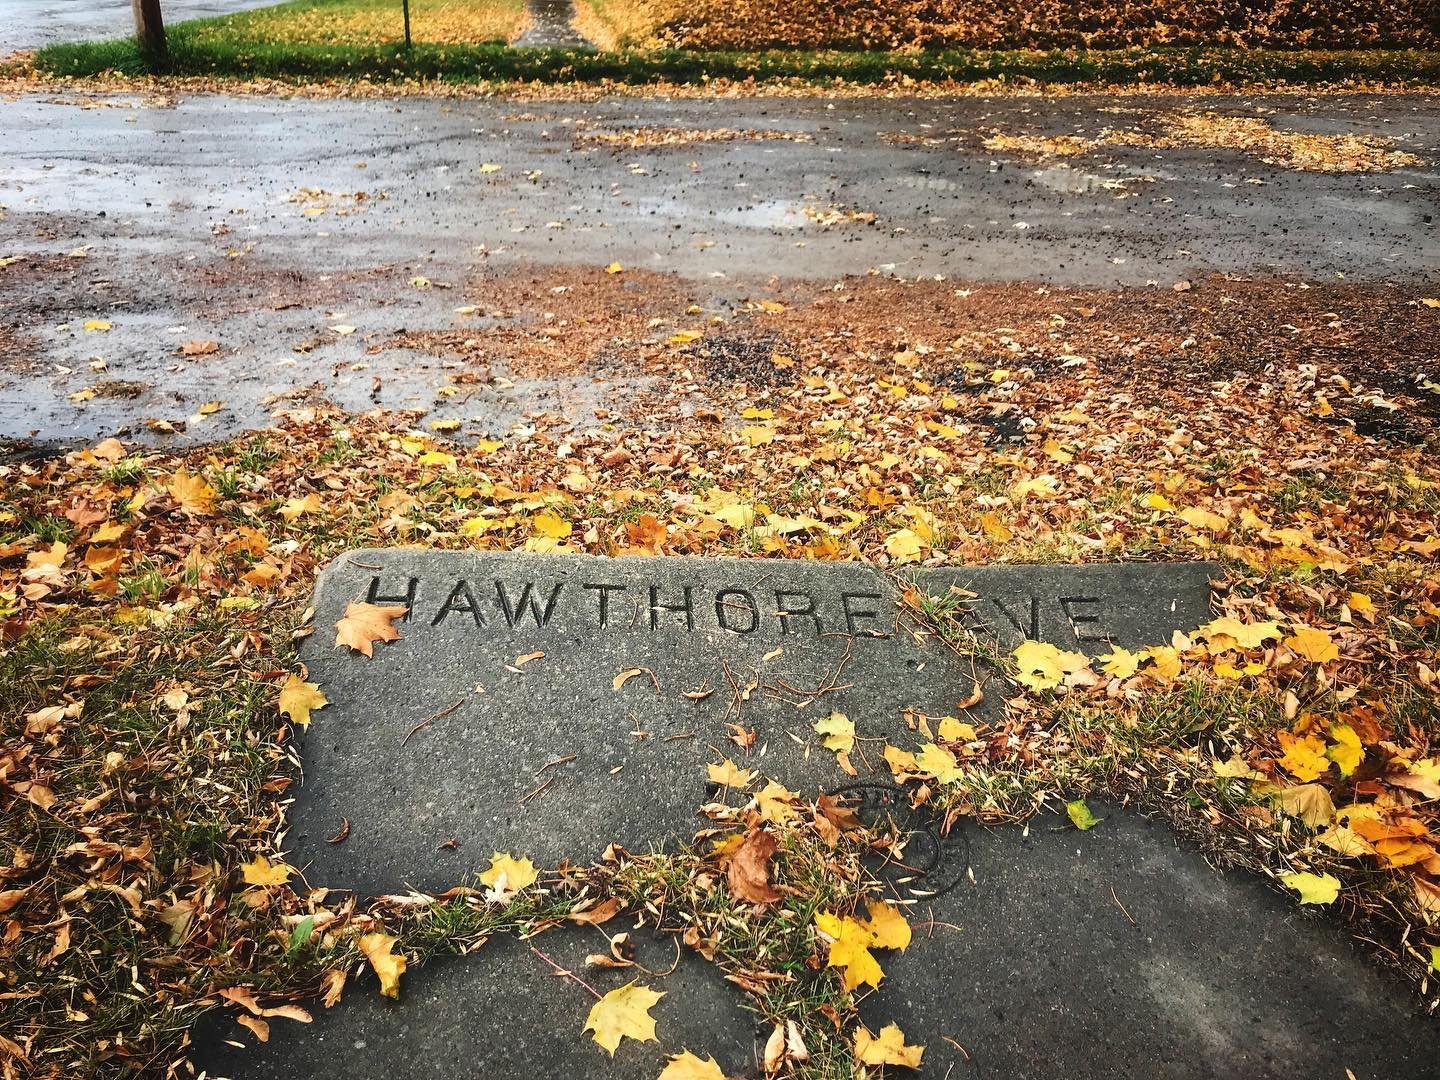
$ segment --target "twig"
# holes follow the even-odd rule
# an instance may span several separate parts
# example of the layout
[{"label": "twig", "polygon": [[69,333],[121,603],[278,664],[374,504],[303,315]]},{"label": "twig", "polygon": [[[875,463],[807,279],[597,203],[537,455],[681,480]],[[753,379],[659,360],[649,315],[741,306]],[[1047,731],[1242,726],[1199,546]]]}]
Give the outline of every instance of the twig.
[{"label": "twig", "polygon": [[552,784],[554,778],[553,774],[547,777],[544,781],[525,795],[519,800],[519,805],[523,807],[529,800],[541,794]]},{"label": "twig", "polygon": [[1138,924],[1119,899],[1112,884],[1110,890],[1113,900],[1122,913],[1130,924],[1138,927]]},{"label": "twig", "polygon": [[600,993],[573,973],[562,967],[544,952],[532,945],[530,951],[551,967],[556,975],[568,978],[580,985],[599,1001],[603,997]]},{"label": "twig", "polygon": [[547,769],[576,760],[576,755],[573,754],[554,758],[543,764],[534,774],[536,778],[543,774]]},{"label": "twig", "polygon": [[461,698],[449,706],[429,716],[410,729],[402,741],[403,748],[415,734],[435,720],[445,717],[456,710],[464,703],[465,699]]}]

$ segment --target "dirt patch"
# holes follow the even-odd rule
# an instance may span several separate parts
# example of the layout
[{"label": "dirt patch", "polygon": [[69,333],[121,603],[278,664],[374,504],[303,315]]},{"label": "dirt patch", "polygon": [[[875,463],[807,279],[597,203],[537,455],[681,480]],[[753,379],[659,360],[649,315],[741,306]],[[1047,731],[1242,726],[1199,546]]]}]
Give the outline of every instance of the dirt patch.
[{"label": "dirt patch", "polygon": [[457,291],[457,315],[476,324],[455,329],[418,329],[399,332],[381,347],[411,349],[435,355],[459,358],[470,364],[488,366],[502,360],[508,375],[525,378],[577,373],[603,367],[617,371],[638,366],[676,317],[701,319],[696,286],[676,276],[621,268],[613,273],[580,267],[565,267],[486,273]]}]

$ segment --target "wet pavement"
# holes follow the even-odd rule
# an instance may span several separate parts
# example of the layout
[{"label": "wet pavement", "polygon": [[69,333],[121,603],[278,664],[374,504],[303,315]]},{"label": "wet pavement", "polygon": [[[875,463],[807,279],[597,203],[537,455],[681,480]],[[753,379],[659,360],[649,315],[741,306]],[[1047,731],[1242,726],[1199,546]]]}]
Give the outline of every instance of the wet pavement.
[{"label": "wet pavement", "polygon": [[[668,273],[735,296],[770,278],[824,281],[869,274],[1104,287],[1172,287],[1207,274],[1355,282],[1425,282],[1440,276],[1436,191],[1440,186],[1440,97],[1409,94],[1292,98],[1099,97],[908,100],[747,99],[731,101],[614,98],[591,103],[488,100],[325,100],[200,96],[175,100],[24,95],[0,104],[0,261],[0,306],[0,435],[40,439],[89,438],[160,416],[163,436],[196,442],[263,423],[270,414],[322,394],[351,408],[424,406],[448,376],[445,356],[376,345],[403,330],[466,326],[464,286],[476,273],[537,266],[622,267]],[[1265,117],[1278,130],[1383,135],[1424,163],[1386,173],[1327,174],[1284,169],[1237,150],[1110,147],[1043,164],[982,148],[990,133],[1091,134],[1179,109]],[[488,403],[484,427],[502,430],[539,407],[586,415],[584,397],[603,399],[608,390],[551,380],[528,387],[498,354],[489,361],[505,392],[463,400]],[[181,352],[190,340],[216,340],[223,347],[199,364]],[[614,145],[636,129],[671,140],[665,145]],[[210,399],[224,400],[220,412],[197,412]],[[109,322],[109,331],[85,330],[87,319]]]},{"label": "wet pavement", "polygon": [[572,0],[527,0],[527,11],[530,23],[525,30],[513,43],[518,47],[550,47],[583,48],[588,47],[589,43],[572,24],[575,12]]},{"label": "wet pavement", "polygon": [[[134,19],[131,4],[123,0],[0,0],[0,56],[19,50],[36,48],[53,43],[123,37],[134,33]],[[162,11],[166,26],[186,20],[222,15],[270,4],[276,0],[165,0]]]}]

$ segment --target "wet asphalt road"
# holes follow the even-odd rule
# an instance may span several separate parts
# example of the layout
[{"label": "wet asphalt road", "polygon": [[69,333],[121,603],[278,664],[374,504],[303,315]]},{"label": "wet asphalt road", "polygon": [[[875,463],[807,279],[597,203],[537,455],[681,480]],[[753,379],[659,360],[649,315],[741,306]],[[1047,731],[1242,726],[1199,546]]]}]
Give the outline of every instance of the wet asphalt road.
[{"label": "wet asphalt road", "polygon": [[[509,259],[633,265],[691,275],[765,273],[821,278],[882,268],[897,273],[1103,285],[1172,280],[1206,271],[1388,278],[1439,274],[1440,100],[1434,97],[1185,100],[1195,107],[1266,116],[1280,129],[1385,134],[1432,164],[1391,173],[1334,175],[1280,169],[1231,151],[1113,149],[1042,167],[979,149],[978,140],[993,131],[1089,134],[1154,113],[1157,99],[890,101],[622,99],[590,104],[423,100],[323,101],[199,96],[166,108],[80,108],[29,97],[0,106],[0,198],[11,210],[0,234],[7,247],[57,251],[92,242],[120,258],[155,253],[215,255],[214,222],[229,224],[228,243],[250,243],[261,256],[339,269],[417,258],[448,266],[470,263],[480,247]],[[692,128],[777,129],[810,136],[811,142],[736,141],[637,151],[574,145],[576,130],[616,131],[646,125]],[[369,196],[357,213],[306,217],[292,200],[303,188]],[[954,130],[961,141],[940,147],[893,143],[886,135],[942,136]],[[821,224],[830,210],[874,213],[874,223]],[[48,245],[33,236],[42,220],[55,235]]]},{"label": "wet asphalt road", "polygon": [[[112,38],[134,34],[134,19],[131,4],[126,0],[0,0],[0,57],[17,50],[35,48],[54,43]],[[186,20],[226,14],[268,4],[276,0],[164,0],[162,11],[166,26]]]},{"label": "wet asphalt road", "polygon": [[[414,391],[392,407],[431,401],[436,360],[396,350],[366,357],[366,332],[454,324],[457,292],[408,289],[412,276],[462,285],[478,266],[609,265],[679,273],[714,290],[777,278],[833,279],[866,272],[963,280],[1026,280],[1092,287],[1171,285],[1211,273],[1321,280],[1427,282],[1440,278],[1440,95],[1313,97],[1091,97],[922,100],[762,99],[681,101],[620,98],[593,103],[423,99],[329,100],[188,96],[176,101],[24,95],[0,104],[0,257],[86,257],[69,293],[18,264],[0,272],[0,331],[12,330],[9,363],[0,363],[0,436],[91,438],[156,415],[182,415],[223,392],[227,412],[181,436],[194,441],[265,422],[274,397],[315,373],[288,343],[345,322],[362,332],[327,345],[328,393],[348,408],[369,408],[371,373]],[[1267,118],[1278,130],[1385,135],[1425,164],[1388,173],[1330,174],[1282,169],[1235,150],[1110,147],[1044,165],[982,148],[988,134],[1094,135],[1103,128],[1141,126],[1168,109],[1204,109]],[[649,127],[778,131],[804,137],[619,149],[585,137]],[[271,302],[246,304],[226,278],[257,271],[331,284],[277,312]],[[70,403],[102,352],[110,376],[153,386],[147,395]],[[174,362],[177,344],[194,337],[222,340],[225,357],[203,368]],[[549,400],[511,399],[513,417],[579,388],[534,387]],[[92,317],[115,323],[103,337],[80,329]],[[346,362],[375,368],[347,377]]]}]

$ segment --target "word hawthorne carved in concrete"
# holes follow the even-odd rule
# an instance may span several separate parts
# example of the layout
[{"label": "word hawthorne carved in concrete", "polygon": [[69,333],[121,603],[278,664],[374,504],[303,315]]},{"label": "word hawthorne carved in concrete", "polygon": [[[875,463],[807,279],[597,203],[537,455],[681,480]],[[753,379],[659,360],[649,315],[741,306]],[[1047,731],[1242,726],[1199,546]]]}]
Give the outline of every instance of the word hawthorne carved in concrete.
[{"label": "word hawthorne carved in concrete", "polygon": [[[765,560],[600,557],[382,549],[347,553],[329,566],[317,588],[315,630],[301,655],[331,702],[302,737],[303,780],[292,814],[290,857],[312,883],[375,894],[404,888],[443,889],[463,881],[496,850],[522,850],[538,862],[589,861],[613,841],[638,850],[689,836],[699,824],[695,808],[712,798],[705,767],[726,757],[809,798],[822,791],[849,791],[869,811],[885,804],[892,778],[879,753],[882,739],[907,748],[915,742],[910,717],[960,715],[980,681],[995,677],[964,644],[968,637],[1008,648],[1028,637],[1090,652],[1160,643],[1207,620],[1209,564],[1004,567],[921,569],[893,577],[865,565]],[[403,607],[399,640],[377,646],[372,660],[335,646],[334,624],[352,601]],[[943,891],[964,873],[955,842],[910,813],[905,821],[929,867],[911,876],[917,896]],[[834,711],[850,717],[861,741],[848,776],[820,745],[813,724]],[[942,635],[901,598],[907,589],[927,595],[968,633]],[[1003,695],[996,690],[968,710],[972,719],[990,716]],[[755,733],[748,751],[730,740],[736,730]],[[343,820],[350,823],[346,841],[330,845]]]}]

